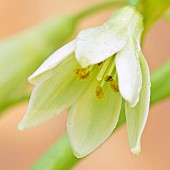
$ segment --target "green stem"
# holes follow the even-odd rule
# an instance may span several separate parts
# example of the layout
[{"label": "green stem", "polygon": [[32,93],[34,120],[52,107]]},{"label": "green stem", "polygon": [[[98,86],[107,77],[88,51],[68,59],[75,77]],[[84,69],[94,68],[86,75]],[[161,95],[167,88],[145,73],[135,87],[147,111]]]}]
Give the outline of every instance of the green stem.
[{"label": "green stem", "polygon": [[129,0],[129,4],[136,7],[137,8],[138,8],[141,2],[141,0]]},{"label": "green stem", "polygon": [[122,5],[127,3],[127,0],[113,0],[111,1],[105,2],[94,6],[83,11],[77,14],[76,18],[79,20],[80,20],[93,14],[99,11],[104,10],[108,8],[112,8],[116,5]]},{"label": "green stem", "polygon": [[40,160],[30,169],[33,170],[70,170],[72,166],[76,164],[81,159],[77,159],[72,153],[69,142],[68,137],[67,135],[64,135],[57,143],[52,146],[46,154],[42,156]]},{"label": "green stem", "polygon": [[[76,158],[73,154],[70,147],[67,135],[65,135],[57,142],[35,163],[31,169],[32,170],[43,170],[41,169],[50,170],[67,170],[74,166],[77,162],[81,160],[81,159]],[[151,105],[152,105],[168,97],[170,97],[170,79],[168,78],[170,74],[170,61],[162,67],[157,71],[152,74],[151,79],[152,86],[151,89],[152,93],[151,100]],[[116,129],[118,129],[121,125],[125,123],[125,114],[124,107],[122,107],[121,113],[118,124]]]},{"label": "green stem", "polygon": [[4,110],[8,108],[10,106],[12,106],[18,103],[25,102],[23,101],[28,101],[30,97],[30,95],[28,94],[26,95],[24,95],[19,98],[11,99],[10,101],[10,99],[6,101],[6,102],[1,104],[0,106],[0,110],[1,114],[2,114]]},{"label": "green stem", "polygon": [[169,97],[170,97],[170,77],[169,79],[170,71],[170,61],[167,61],[165,65],[164,63],[164,66],[160,68],[152,74],[151,79],[151,95],[152,93],[151,98],[151,104],[154,104],[160,101]]}]

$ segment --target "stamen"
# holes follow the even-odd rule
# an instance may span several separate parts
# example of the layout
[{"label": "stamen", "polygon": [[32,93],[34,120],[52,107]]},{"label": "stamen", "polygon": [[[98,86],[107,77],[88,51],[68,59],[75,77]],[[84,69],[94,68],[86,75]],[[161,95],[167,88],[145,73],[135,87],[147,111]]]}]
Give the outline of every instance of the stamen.
[{"label": "stamen", "polygon": [[111,87],[114,92],[119,92],[119,88],[117,82],[114,80],[110,82]]},{"label": "stamen", "polygon": [[104,91],[102,87],[101,86],[97,86],[96,91],[96,96],[100,99],[104,99]]},{"label": "stamen", "polygon": [[113,79],[112,76],[109,75],[104,78],[104,79],[106,82],[110,82],[114,80]]},{"label": "stamen", "polygon": [[109,75],[104,78],[105,82],[110,83],[111,87],[114,92],[119,92],[119,89],[118,84],[116,80],[116,71],[113,75],[113,77],[110,75]]},{"label": "stamen", "polygon": [[102,67],[97,77],[97,80],[100,81],[101,81],[103,76],[105,73],[110,62],[112,58],[111,56],[110,58],[106,60],[106,61]]},{"label": "stamen", "polygon": [[77,75],[78,79],[82,80],[86,80],[90,75],[91,73],[88,68],[79,68],[75,70],[75,74]]},{"label": "stamen", "polygon": [[111,75],[112,72],[115,66],[115,61],[113,59],[112,64],[107,74],[110,75]]}]

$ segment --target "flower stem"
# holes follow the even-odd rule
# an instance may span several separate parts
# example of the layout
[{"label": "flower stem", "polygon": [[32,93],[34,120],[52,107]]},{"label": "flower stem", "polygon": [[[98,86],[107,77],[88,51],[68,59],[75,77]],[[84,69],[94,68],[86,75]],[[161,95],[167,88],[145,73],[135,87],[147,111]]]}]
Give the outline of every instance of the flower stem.
[{"label": "flower stem", "polygon": [[129,0],[129,4],[136,7],[137,9],[139,7],[141,0]]},{"label": "flower stem", "polygon": [[83,19],[83,18],[93,14],[99,11],[104,10],[108,8],[111,8],[115,6],[116,5],[122,5],[127,3],[127,0],[113,0],[111,1],[105,2],[94,6],[85,10],[80,12],[80,13],[77,14],[76,19],[79,20]]},{"label": "flower stem", "polygon": [[16,104],[16,103],[20,103],[26,101],[28,101],[30,97],[30,96],[31,95],[27,94],[25,95],[24,95],[18,98],[16,98],[12,100],[7,100],[4,104],[3,102],[0,106],[0,111],[2,114],[4,110],[8,108],[8,106],[12,106]]},{"label": "flower stem", "polygon": [[[70,147],[67,135],[65,135],[57,142],[35,163],[31,169],[32,170],[39,170],[43,169],[48,170],[54,170],[52,169],[59,170],[67,170],[72,168],[77,162],[81,160],[82,159],[79,159],[74,156]],[[152,93],[151,100],[151,106],[159,101],[163,100],[170,96],[170,79],[168,78],[170,74],[170,61],[163,66],[155,72],[152,74],[151,79],[152,84],[151,89]],[[116,129],[117,129],[123,124],[125,123],[125,111],[123,105],[122,106],[120,117]]]}]

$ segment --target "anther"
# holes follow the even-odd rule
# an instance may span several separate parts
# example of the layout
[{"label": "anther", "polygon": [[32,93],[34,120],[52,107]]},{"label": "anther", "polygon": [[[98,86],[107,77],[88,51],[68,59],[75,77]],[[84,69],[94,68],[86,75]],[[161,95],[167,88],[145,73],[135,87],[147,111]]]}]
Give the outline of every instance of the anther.
[{"label": "anther", "polygon": [[119,92],[119,88],[117,82],[114,80],[110,82],[111,87],[114,92]]},{"label": "anther", "polygon": [[87,69],[89,68],[79,68],[75,70],[75,74],[77,75],[78,79],[82,80],[86,80],[90,75],[91,74],[89,70]]},{"label": "anther", "polygon": [[101,86],[97,86],[96,91],[96,96],[100,99],[104,99],[104,91],[102,87]]},{"label": "anther", "polygon": [[113,81],[113,80],[112,76],[109,75],[104,78],[105,82],[109,82]]},{"label": "anther", "polygon": [[111,57],[107,59],[104,63],[104,64],[101,69],[97,77],[97,80],[100,81],[101,81],[109,65],[112,58]]},{"label": "anther", "polygon": [[110,83],[112,90],[114,90],[114,92],[119,92],[119,88],[117,82],[112,78],[114,77],[107,75],[109,76],[106,76],[104,80],[106,81],[104,82]]}]

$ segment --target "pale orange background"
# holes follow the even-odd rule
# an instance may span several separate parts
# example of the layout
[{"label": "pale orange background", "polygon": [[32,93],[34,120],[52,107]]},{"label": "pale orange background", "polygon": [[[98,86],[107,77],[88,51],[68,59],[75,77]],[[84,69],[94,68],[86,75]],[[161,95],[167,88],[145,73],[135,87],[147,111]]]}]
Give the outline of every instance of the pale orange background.
[{"label": "pale orange background", "polygon": [[[126,127],[124,126],[113,135],[95,152],[83,160],[73,169],[76,170],[170,170],[170,120],[170,101],[167,100],[155,106],[150,111],[149,118],[142,139],[142,152],[140,156],[133,156],[128,148]],[[22,104],[9,109],[5,112],[0,121],[0,170],[27,170],[49,146],[62,136],[66,130],[66,121],[67,115],[65,112],[47,123],[34,129],[23,132],[16,131],[16,126],[24,114],[27,106],[26,102]],[[44,19],[57,14],[72,13],[90,5],[97,3],[99,0],[90,1],[90,0],[49,0],[0,0],[0,38],[8,36],[30,26],[35,24]],[[148,35],[145,41],[144,52],[150,66],[151,70],[156,69],[170,57],[170,28],[165,21],[162,20],[157,22]],[[107,17],[111,14],[111,10],[107,12],[99,15],[95,15],[92,19],[87,20],[81,25],[81,29],[100,24],[107,19]]]}]

